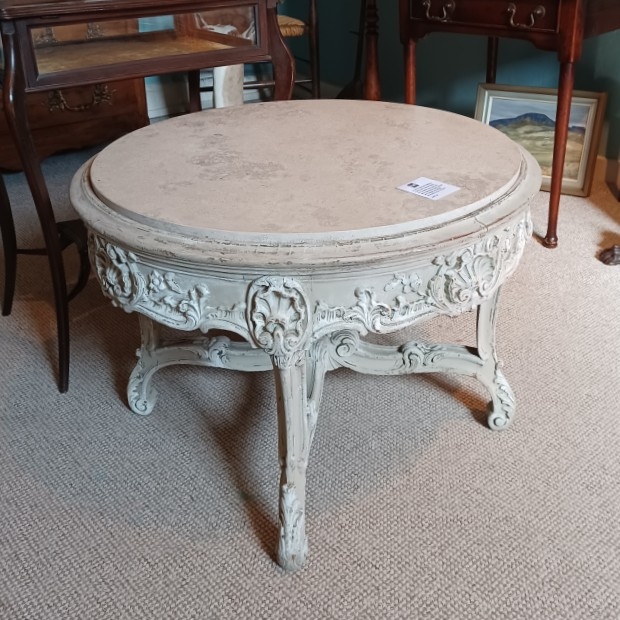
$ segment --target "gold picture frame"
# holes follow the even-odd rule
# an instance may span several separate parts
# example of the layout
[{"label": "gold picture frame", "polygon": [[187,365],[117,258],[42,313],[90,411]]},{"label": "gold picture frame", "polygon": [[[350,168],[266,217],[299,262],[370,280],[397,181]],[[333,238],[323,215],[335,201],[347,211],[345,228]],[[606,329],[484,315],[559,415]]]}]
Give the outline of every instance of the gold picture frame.
[{"label": "gold picture frame", "polygon": [[[543,172],[542,190],[549,190],[553,152],[557,97],[557,90],[550,88],[529,88],[491,84],[479,84],[475,112],[475,118],[498,129],[523,146],[536,158]],[[601,134],[607,98],[606,93],[574,91],[571,106],[565,166],[561,193],[587,197],[591,190],[594,170]]]}]

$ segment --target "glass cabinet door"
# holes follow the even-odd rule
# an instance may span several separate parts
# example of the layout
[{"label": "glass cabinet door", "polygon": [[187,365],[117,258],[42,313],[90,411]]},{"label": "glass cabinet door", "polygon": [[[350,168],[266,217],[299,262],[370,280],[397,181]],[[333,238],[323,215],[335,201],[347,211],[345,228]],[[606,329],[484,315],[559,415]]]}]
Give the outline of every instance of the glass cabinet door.
[{"label": "glass cabinet door", "polygon": [[48,81],[66,72],[102,70],[109,66],[130,63],[147,63],[156,59],[175,59],[185,63],[184,56],[238,50],[243,56],[243,50],[256,49],[258,44],[257,25],[257,3],[247,5],[173,14],[149,16],[128,20],[102,20],[79,24],[53,25],[42,27],[28,27],[36,80]]}]

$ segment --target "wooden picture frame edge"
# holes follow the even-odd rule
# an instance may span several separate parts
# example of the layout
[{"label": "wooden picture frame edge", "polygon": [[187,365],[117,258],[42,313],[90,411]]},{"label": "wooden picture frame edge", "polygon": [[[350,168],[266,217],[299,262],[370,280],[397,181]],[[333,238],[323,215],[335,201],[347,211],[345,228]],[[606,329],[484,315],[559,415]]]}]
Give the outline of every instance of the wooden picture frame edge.
[{"label": "wooden picture frame edge", "polygon": [[[585,197],[590,194],[593,180],[596,159],[598,154],[607,100],[607,92],[601,92],[574,90],[573,98],[583,99],[582,103],[587,103],[596,107],[592,120],[587,124],[586,134],[589,138],[588,142],[583,145],[587,150],[583,159],[585,167],[583,174],[583,183],[577,184],[571,180],[563,179],[561,193]],[[487,83],[480,83],[478,88],[474,118],[488,125],[489,107],[493,93],[500,93],[530,96],[541,95],[545,98],[540,101],[548,101],[553,97],[557,103],[557,89],[541,87],[526,87],[515,85],[506,85]],[[550,176],[543,175],[543,183],[541,189],[549,192],[550,184]]]}]

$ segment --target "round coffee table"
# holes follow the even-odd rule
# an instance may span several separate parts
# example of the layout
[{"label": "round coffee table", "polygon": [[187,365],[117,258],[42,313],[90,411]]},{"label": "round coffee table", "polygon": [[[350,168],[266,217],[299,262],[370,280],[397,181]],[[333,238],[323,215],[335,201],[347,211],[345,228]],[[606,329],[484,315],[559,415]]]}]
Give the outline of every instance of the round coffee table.
[{"label": "round coffee table", "polygon": [[[150,413],[157,399],[150,380],[157,369],[172,364],[192,364],[252,371],[273,369],[276,383],[281,471],[279,564],[290,571],[301,567],[306,560],[305,501],[306,469],[326,372],[341,366],[372,375],[451,371],[478,378],[491,393],[489,427],[504,430],[516,411],[514,396],[499,367],[495,349],[495,313],[499,288],[516,267],[532,230],[528,204],[540,187],[540,168],[527,152],[496,130],[465,117],[421,107],[369,101],[317,100],[258,104],[197,113],[154,124],[121,138],[85,164],[72,180],[71,200],[89,229],[91,258],[104,293],[125,310],[140,312],[142,341],[139,359],[129,381],[128,400],[133,412]],[[476,309],[477,313],[477,348],[409,341],[393,347],[365,341],[365,335],[394,332],[439,315],[453,316]],[[165,339],[159,324],[190,333],[182,341]],[[460,188],[437,199],[428,198],[444,184]]]}]

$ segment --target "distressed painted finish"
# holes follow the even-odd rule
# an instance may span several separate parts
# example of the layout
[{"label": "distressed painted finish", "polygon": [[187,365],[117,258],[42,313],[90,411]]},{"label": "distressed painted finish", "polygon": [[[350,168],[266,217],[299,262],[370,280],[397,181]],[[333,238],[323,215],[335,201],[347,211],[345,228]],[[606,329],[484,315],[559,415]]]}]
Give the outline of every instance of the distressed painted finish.
[{"label": "distressed painted finish", "polygon": [[[248,371],[272,370],[276,381],[280,468],[280,533],[278,561],[287,571],[302,568],[308,552],[305,503],[306,473],[326,372],[343,366],[367,374],[431,373],[449,371],[478,378],[491,396],[488,423],[492,429],[507,429],[515,414],[515,398],[501,370],[495,347],[496,305],[501,286],[517,266],[532,230],[528,204],[540,186],[540,172],[532,157],[501,134],[472,120],[422,108],[366,102],[315,101],[259,105],[191,115],[187,121],[160,123],[156,131],[138,132],[85,165],[72,181],[71,199],[90,229],[90,251],[99,283],[112,302],[129,312],[139,311],[142,339],[138,362],[129,380],[128,402],[135,413],[150,414],[157,398],[151,380],[158,369],[171,364],[190,364]],[[410,342],[389,346],[366,342],[365,335],[392,333],[440,315],[454,316],[473,310],[477,312],[477,347]],[[395,168],[407,157],[413,171],[461,186],[463,190],[432,206],[394,189],[396,177],[376,159],[374,140],[349,131],[351,118],[374,124],[385,148],[380,161],[393,159]],[[173,166],[157,180],[139,159],[126,159],[148,144],[156,152],[172,135],[177,139],[189,127],[182,150],[167,155],[195,163],[203,147],[202,160],[190,171]],[[226,142],[231,134],[245,133],[247,142],[258,146],[270,123],[281,128],[280,151],[266,149],[269,165],[260,176],[252,167],[253,149],[235,144],[234,155],[210,153],[212,141]],[[326,158],[325,141],[337,147],[343,139],[348,145],[321,170],[321,183],[301,161],[314,146]],[[245,192],[236,192],[230,208],[220,188],[227,168]],[[308,136],[304,141],[287,139],[287,119],[304,119]],[[488,175],[478,169],[490,151],[498,163]],[[390,178],[377,184],[369,174],[373,162]],[[451,139],[460,132],[471,137],[471,144],[451,146]],[[241,335],[243,343],[209,333],[217,329]],[[289,199],[287,221],[273,220]],[[176,329],[174,339],[163,337],[160,324]],[[419,142],[410,140],[408,123],[417,126]],[[481,157],[471,155],[472,144],[481,150]],[[343,182],[353,195],[342,193]],[[196,187],[210,198],[202,200]],[[302,184],[305,194],[295,193]]]}]

